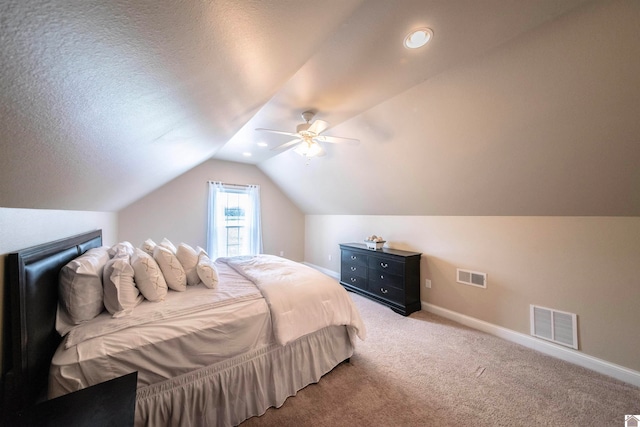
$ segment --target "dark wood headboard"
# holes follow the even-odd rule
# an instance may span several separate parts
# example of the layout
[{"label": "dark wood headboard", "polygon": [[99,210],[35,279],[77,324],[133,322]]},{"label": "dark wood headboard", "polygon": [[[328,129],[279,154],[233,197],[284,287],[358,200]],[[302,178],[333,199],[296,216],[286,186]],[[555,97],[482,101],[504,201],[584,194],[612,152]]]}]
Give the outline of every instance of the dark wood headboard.
[{"label": "dark wood headboard", "polygon": [[8,254],[6,261],[6,288],[8,295],[5,306],[3,354],[3,372],[5,387],[3,407],[19,411],[46,398],[50,363],[56,349],[62,339],[55,328],[55,324],[58,301],[58,278],[61,268],[70,261],[90,249],[102,245],[102,230],[98,230],[43,244]]}]

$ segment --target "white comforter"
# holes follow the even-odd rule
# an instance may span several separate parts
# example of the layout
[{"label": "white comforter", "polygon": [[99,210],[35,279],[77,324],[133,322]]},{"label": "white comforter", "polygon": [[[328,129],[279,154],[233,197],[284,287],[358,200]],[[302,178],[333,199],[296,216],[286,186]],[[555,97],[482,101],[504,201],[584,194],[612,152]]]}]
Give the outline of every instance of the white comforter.
[{"label": "white comforter", "polygon": [[330,277],[308,266],[282,258],[270,255],[260,255],[256,256],[220,258],[216,261],[225,263],[250,280],[260,289],[270,308],[275,337],[278,343],[282,345],[327,326],[344,325],[348,327],[351,337],[354,333],[363,341],[366,336],[366,329],[356,308],[345,289]]}]

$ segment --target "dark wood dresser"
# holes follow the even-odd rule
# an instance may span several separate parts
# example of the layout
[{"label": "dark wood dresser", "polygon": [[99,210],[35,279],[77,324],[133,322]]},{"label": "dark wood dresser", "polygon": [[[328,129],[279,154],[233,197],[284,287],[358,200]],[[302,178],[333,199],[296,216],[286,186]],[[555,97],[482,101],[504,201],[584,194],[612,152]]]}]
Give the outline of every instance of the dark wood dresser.
[{"label": "dark wood dresser", "polygon": [[341,249],[341,267],[340,282],[346,289],[367,297],[383,304],[395,311],[406,316],[421,309],[420,296],[420,263],[421,253],[411,252],[387,248],[376,250],[367,249],[365,244],[350,243],[339,245]]}]

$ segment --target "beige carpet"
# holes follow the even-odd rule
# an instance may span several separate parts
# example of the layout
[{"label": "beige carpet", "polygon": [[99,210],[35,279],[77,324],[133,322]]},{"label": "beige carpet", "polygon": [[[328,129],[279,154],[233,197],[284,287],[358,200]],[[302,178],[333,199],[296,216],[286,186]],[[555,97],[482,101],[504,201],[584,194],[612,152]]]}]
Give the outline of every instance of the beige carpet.
[{"label": "beige carpet", "polygon": [[341,364],[322,378],[318,384],[312,384],[288,399],[280,409],[271,408],[262,416],[249,419],[242,426],[450,426],[624,426],[624,414],[640,414],[640,389],[607,377],[422,311],[405,318],[365,298],[349,293],[359,309],[368,329],[367,341],[359,341],[350,363]]}]

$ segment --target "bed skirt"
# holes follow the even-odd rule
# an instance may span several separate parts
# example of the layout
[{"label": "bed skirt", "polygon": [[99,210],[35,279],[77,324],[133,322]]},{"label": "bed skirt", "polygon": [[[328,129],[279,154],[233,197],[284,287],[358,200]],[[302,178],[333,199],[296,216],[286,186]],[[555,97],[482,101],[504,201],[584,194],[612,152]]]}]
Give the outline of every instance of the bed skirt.
[{"label": "bed skirt", "polygon": [[234,426],[251,417],[262,415],[269,407],[280,407],[288,397],[310,384],[318,382],[322,376],[353,354],[353,347],[346,326],[332,326],[302,337],[284,346],[273,344],[219,363],[199,369],[163,382],[144,387],[137,391],[136,406],[136,426]]}]

